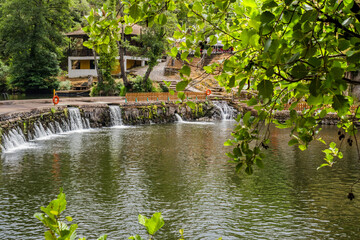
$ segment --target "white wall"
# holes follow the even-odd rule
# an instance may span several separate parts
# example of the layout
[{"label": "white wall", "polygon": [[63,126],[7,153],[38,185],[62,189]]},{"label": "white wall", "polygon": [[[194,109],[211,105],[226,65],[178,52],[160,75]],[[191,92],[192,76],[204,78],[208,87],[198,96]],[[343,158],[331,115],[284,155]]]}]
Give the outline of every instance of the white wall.
[{"label": "white wall", "polygon": [[[94,60],[94,57],[92,56],[78,57],[77,55],[76,57],[72,56],[73,57],[68,57],[68,77],[70,78],[87,77],[91,75],[92,76],[97,77],[97,74],[96,69],[72,69],[72,61],[81,60]],[[144,61],[148,61],[148,58],[137,57],[131,56],[124,56],[125,66],[125,70],[126,68],[126,60],[133,60]],[[119,59],[119,57],[116,58]]]}]

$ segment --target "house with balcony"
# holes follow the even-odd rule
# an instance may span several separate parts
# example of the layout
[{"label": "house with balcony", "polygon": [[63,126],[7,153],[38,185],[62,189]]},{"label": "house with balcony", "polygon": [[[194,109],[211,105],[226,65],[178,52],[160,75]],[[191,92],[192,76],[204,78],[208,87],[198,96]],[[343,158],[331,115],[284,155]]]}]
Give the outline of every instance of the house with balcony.
[{"label": "house with balcony", "polygon": [[[76,31],[65,34],[66,36],[70,38],[70,41],[68,49],[68,78],[77,78],[93,76],[93,77],[97,77],[97,73],[95,68],[93,51],[83,46],[83,42],[87,41],[89,37],[82,29]],[[145,66],[148,59],[147,58],[135,56],[129,52],[125,50],[124,59],[125,69],[127,70],[137,66]],[[130,35],[125,35],[125,39],[129,41],[131,45],[137,45],[138,43],[131,39],[134,36],[140,35],[142,27],[138,25],[133,25],[133,31]],[[111,74],[117,75],[121,75],[120,65],[118,65],[116,69]]]}]

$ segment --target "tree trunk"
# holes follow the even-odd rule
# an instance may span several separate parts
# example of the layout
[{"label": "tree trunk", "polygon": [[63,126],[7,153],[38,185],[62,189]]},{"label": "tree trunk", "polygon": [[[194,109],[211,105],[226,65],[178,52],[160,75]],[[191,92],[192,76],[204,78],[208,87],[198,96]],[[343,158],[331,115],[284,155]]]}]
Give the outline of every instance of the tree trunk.
[{"label": "tree trunk", "polygon": [[151,72],[152,72],[153,69],[154,68],[149,66],[143,78],[143,85],[145,88],[146,84],[146,83],[149,77]]},{"label": "tree trunk", "polygon": [[[127,88],[131,87],[131,85],[128,80],[126,75],[126,71],[124,61],[125,48],[124,48],[122,43],[126,40],[125,39],[124,26],[122,22],[121,29],[121,42],[119,41],[117,41],[119,52],[119,61],[120,65],[121,73],[125,87]],[[124,15],[123,10],[123,5],[121,0],[119,0],[119,4],[120,12],[119,10],[120,16],[121,17],[125,16]]]},{"label": "tree trunk", "polygon": [[97,76],[98,81],[98,85],[101,85],[103,82],[102,74],[101,71],[99,71],[97,59],[97,54],[95,50],[93,48],[94,62],[95,67],[98,77]]},{"label": "tree trunk", "polygon": [[117,42],[119,50],[119,61],[120,65],[121,73],[125,87],[129,88],[131,86],[128,80],[126,75],[126,71],[124,61],[124,47],[122,47],[122,45],[118,40]]}]

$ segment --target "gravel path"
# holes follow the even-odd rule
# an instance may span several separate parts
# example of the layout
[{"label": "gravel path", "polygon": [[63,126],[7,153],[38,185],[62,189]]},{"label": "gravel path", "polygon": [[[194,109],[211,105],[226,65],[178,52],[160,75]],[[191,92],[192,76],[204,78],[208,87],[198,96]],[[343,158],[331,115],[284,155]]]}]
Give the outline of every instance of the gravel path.
[{"label": "gravel path", "polygon": [[[153,81],[161,82],[166,81],[178,82],[182,80],[178,74],[170,76],[164,76],[164,69],[166,65],[166,62],[161,62],[157,65],[156,65],[150,74],[150,79]],[[139,67],[131,69],[131,72],[135,73],[137,75],[144,76],[148,67],[149,66],[145,66],[143,67]],[[195,88],[191,87],[189,87],[185,90],[195,92],[201,92]]]},{"label": "gravel path", "polygon": [[[159,81],[161,82],[165,80],[166,81],[181,81],[181,79],[178,75],[168,76],[164,76],[164,69],[166,65],[166,62],[161,62],[157,65],[156,65],[150,74],[150,79],[154,81]],[[143,76],[145,74],[148,67],[149,66],[145,66],[143,67],[139,67],[131,69],[131,72],[136,73],[134,74],[139,75]]]}]

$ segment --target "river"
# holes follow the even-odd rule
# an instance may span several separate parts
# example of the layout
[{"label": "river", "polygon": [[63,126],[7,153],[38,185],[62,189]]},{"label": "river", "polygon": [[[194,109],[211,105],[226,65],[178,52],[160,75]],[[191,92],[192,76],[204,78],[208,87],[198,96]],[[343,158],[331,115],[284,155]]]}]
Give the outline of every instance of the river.
[{"label": "river", "polygon": [[[162,212],[165,224],[155,239],[169,240],[181,238],[177,231],[183,227],[186,239],[253,239],[357,239],[360,231],[360,185],[354,188],[356,198],[352,202],[347,199],[350,186],[360,175],[360,167],[355,147],[344,146],[345,157],[331,168],[315,169],[323,162],[322,143],[315,143],[305,152],[287,145],[289,131],[272,128],[271,143],[264,161],[265,169],[255,169],[253,176],[237,174],[225,155],[230,149],[222,144],[230,136],[234,122],[224,121],[213,124],[189,124],[183,123],[97,129],[74,132],[31,142],[30,147],[1,155],[0,170],[0,239],[42,239],[45,229],[33,215],[55,198],[62,186],[67,196],[68,205],[65,215],[70,215],[79,226],[78,237],[85,236],[89,239],[95,239],[102,234],[108,234],[110,239],[125,239],[134,234],[146,235],[144,227],[137,222],[138,213],[149,217],[155,212]],[[327,141],[337,138],[337,130],[333,127],[325,127],[322,137]]]}]

